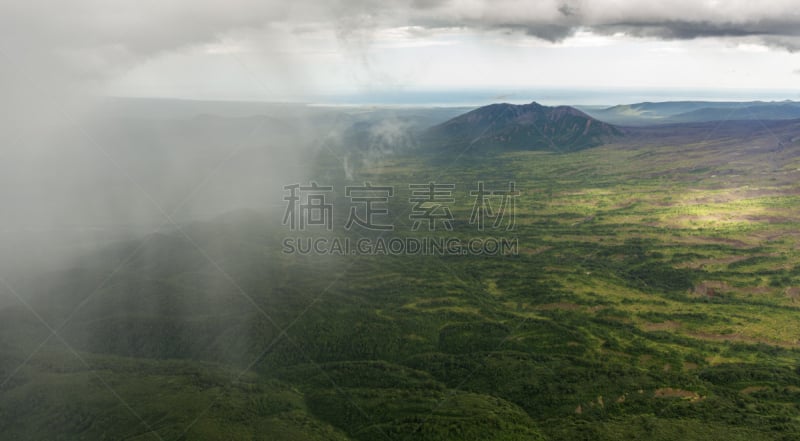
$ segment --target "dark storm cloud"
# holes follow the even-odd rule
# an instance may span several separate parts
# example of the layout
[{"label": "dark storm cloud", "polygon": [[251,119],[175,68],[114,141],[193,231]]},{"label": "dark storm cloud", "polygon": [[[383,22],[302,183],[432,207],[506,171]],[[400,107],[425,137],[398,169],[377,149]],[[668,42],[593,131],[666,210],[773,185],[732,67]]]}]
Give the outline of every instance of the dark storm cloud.
[{"label": "dark storm cloud", "polygon": [[258,29],[273,23],[299,27],[311,24],[317,27],[347,28],[347,32],[339,32],[340,36],[359,35],[359,28],[371,30],[395,26],[415,26],[432,29],[448,27],[521,32],[550,41],[560,41],[579,29],[590,29],[600,33],[623,33],[634,36],[674,39],[691,39],[703,37],[756,37],[771,45],[795,48],[800,29],[800,15],[795,1],[745,2],[741,1],[559,0],[405,0],[401,1],[343,0],[324,2],[310,0],[278,1],[239,0],[225,1],[114,1],[78,0],[63,4],[34,1],[14,0],[0,3],[0,49],[12,60],[45,68],[57,67],[84,79],[118,70],[159,53],[214,41],[229,32],[244,29]]},{"label": "dark storm cloud", "polygon": [[773,20],[748,23],[717,23],[705,20],[692,21],[686,20],[675,20],[666,22],[648,22],[644,21],[636,22],[603,24],[594,26],[595,31],[602,33],[623,33],[627,35],[638,37],[648,37],[672,40],[683,40],[707,37],[754,37],[758,40],[768,45],[793,50],[797,47],[796,36],[800,34],[797,22]]},{"label": "dark storm cloud", "polygon": [[[355,56],[371,43],[375,32],[387,28],[403,26],[414,30],[408,34],[423,38],[443,28],[530,35],[551,42],[559,42],[581,29],[603,34],[625,34],[634,38],[689,39],[709,37],[744,39],[794,51],[800,47],[800,13],[795,0],[762,2],[744,1],[679,0],[669,1],[635,0],[336,0],[329,2],[313,0],[274,1],[244,0],[216,1],[154,1],[75,0],[67,4],[39,1],[12,0],[0,3],[0,63],[11,65],[0,73],[0,89],[7,101],[20,103],[32,96],[52,97],[94,86],[160,54],[179,51],[189,47],[217,42],[235,32],[261,32],[275,26],[292,30],[333,31],[345,51]],[[280,38],[262,38],[255,45],[278,47],[285,42]],[[24,90],[31,91],[27,97],[20,92]]]},{"label": "dark storm cloud", "polygon": [[[795,2],[787,1],[758,2],[722,1],[634,1],[575,0],[566,2],[551,1],[531,2],[503,1],[487,3],[482,7],[473,2],[450,2],[449,8],[467,11],[449,16],[468,20],[484,28],[509,29],[523,29],[527,34],[551,41],[558,41],[571,35],[578,29],[591,30],[597,33],[610,34],[620,33],[635,37],[644,37],[675,40],[709,37],[751,37],[767,44],[792,50],[798,47],[797,36],[800,36],[800,15]],[[442,16],[448,16],[447,9],[441,9]],[[452,25],[459,26],[459,20],[453,20]],[[507,17],[514,17],[510,22]]]},{"label": "dark storm cloud", "polygon": [[750,37],[769,45],[793,50],[798,47],[797,38],[800,34],[800,16],[796,3],[792,1],[753,2],[731,1],[650,1],[620,0],[520,1],[510,0],[482,1],[451,0],[427,11],[410,11],[406,16],[415,24],[424,26],[457,27],[518,31],[549,41],[560,41],[581,29],[603,34],[621,33],[632,36],[665,39],[693,39],[707,37]]}]

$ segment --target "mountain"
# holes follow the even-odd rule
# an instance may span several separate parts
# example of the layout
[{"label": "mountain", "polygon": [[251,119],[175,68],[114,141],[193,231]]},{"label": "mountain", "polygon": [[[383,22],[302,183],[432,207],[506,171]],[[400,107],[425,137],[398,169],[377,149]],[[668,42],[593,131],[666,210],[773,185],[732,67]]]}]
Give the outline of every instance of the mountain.
[{"label": "mountain", "polygon": [[612,124],[633,126],[729,120],[780,120],[800,118],[800,103],[791,101],[771,102],[756,101],[742,102],[683,101],[673,102],[646,102],[602,108],[585,107],[581,109],[593,117]]},{"label": "mountain", "polygon": [[695,122],[712,121],[735,120],[777,120],[800,119],[800,104],[796,103],[776,103],[769,105],[756,105],[730,109],[728,108],[709,107],[675,115],[669,118],[669,122]]},{"label": "mountain", "polygon": [[422,134],[422,143],[457,148],[468,145],[487,148],[560,151],[574,151],[597,146],[622,135],[622,131],[611,125],[595,119],[579,110],[568,106],[549,107],[533,102],[525,105],[516,105],[504,103],[485,106],[461,115],[429,129]]}]

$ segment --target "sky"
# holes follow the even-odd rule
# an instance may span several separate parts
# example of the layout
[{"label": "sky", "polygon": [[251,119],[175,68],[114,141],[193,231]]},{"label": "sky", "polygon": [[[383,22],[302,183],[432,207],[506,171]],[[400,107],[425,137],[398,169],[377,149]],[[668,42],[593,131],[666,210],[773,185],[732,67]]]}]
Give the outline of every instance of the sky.
[{"label": "sky", "polygon": [[58,98],[59,103],[79,94],[120,96],[269,101],[346,102],[348,96],[396,97],[421,93],[430,99],[440,92],[484,91],[488,98],[526,95],[526,91],[550,91],[566,100],[563,90],[577,91],[568,98],[580,101],[580,92],[617,91],[598,98],[663,96],[800,99],[800,9],[797,0],[762,1],[682,0],[535,0],[349,0],[315,1],[308,0],[156,1],[73,0],[67,5],[35,0],[13,0],[0,3],[0,86],[13,104]]}]

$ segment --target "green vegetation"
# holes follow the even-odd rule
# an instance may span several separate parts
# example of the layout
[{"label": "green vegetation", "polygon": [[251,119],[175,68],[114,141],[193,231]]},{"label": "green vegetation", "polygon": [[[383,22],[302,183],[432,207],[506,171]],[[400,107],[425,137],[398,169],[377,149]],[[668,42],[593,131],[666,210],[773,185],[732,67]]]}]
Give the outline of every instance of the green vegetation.
[{"label": "green vegetation", "polygon": [[[511,152],[489,156],[418,155],[389,158],[345,181],[337,158],[325,152],[318,162],[333,186],[364,182],[397,187],[389,207],[398,228],[388,236],[425,236],[445,233],[410,232],[408,184],[435,181],[455,184],[454,231],[445,234],[465,239],[490,236],[519,238],[518,256],[305,256],[280,253],[280,216],[243,213],[186,229],[194,243],[177,233],[154,237],[87,302],[60,333],[86,364],[54,337],[14,374],[49,331],[20,305],[0,310],[0,379],[11,378],[0,387],[0,431],[5,439],[51,439],[490,440],[775,440],[800,438],[800,327],[800,265],[796,158],[764,152],[735,156],[736,140],[716,139],[660,147],[641,140],[571,153]],[[127,254],[123,245],[67,273],[30,282],[28,289],[42,294],[32,303],[48,322],[58,325]],[[480,180],[489,188],[502,188],[512,179],[519,189],[515,230],[479,231],[467,222],[473,205],[469,193]]]}]

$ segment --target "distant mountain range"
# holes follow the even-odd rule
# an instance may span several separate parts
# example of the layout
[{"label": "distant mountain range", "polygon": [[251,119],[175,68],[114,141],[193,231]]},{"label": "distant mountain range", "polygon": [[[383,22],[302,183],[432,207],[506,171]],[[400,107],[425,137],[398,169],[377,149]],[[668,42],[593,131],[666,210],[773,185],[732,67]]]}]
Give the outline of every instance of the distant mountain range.
[{"label": "distant mountain range", "polygon": [[581,107],[582,110],[593,117],[611,124],[634,126],[732,120],[784,120],[800,118],[800,102],[789,101],[771,102],[754,101],[744,102],[674,101],[676,102],[647,102],[625,105],[619,105],[606,108],[586,107]]},{"label": "distant mountain range", "polygon": [[484,106],[454,118],[425,130],[420,137],[424,145],[458,148],[469,145],[475,148],[541,150],[566,152],[579,150],[600,145],[623,134],[621,130],[610,124],[598,120],[575,108],[567,106],[549,107],[534,102],[524,105],[516,105],[504,103]]}]

